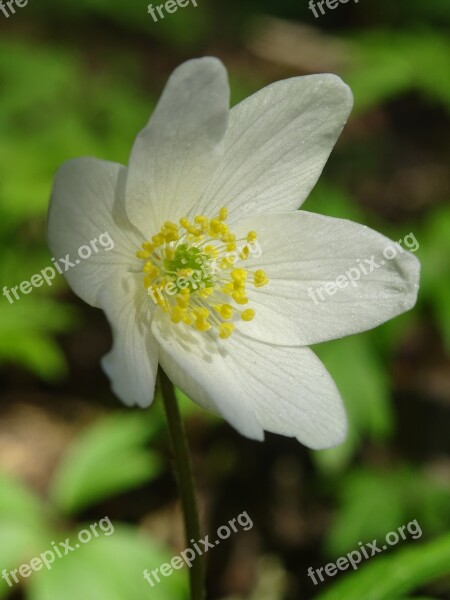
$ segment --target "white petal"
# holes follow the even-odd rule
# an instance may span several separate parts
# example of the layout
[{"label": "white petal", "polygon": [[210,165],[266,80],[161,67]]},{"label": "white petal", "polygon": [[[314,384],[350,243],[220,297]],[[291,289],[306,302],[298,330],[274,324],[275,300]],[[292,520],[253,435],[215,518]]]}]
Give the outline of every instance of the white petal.
[{"label": "white petal", "polygon": [[135,254],[142,241],[123,213],[123,185],[127,170],[121,165],[92,158],[79,158],[65,163],[58,171],[55,177],[48,217],[48,242],[54,257],[59,260],[69,254],[69,260],[74,266],[67,269],[63,262],[58,263],[74,292],[90,305],[98,306],[98,294],[102,287],[112,278],[119,277],[138,263]]},{"label": "white petal", "polygon": [[167,219],[176,220],[185,215],[204,191],[222,156],[222,141],[228,124],[229,108],[229,89],[226,71],[221,62],[213,57],[187,61],[176,69],[169,79],[161,98],[148,124],[138,136],[131,153],[127,186],[127,212],[132,222],[139,227],[160,226]]},{"label": "white petal", "polygon": [[326,74],[292,78],[272,84],[242,102],[231,110],[229,127],[225,140],[224,158],[196,210],[201,213],[215,214],[220,206],[228,206],[230,221],[241,216],[262,212],[286,210],[293,210],[299,207],[314,186],[347,119],[352,106],[352,95],[350,89],[335,75]]},{"label": "white petal", "polygon": [[249,323],[240,322],[237,326],[247,335],[268,343],[284,345],[308,345],[368,330],[412,308],[416,301],[419,284],[420,263],[413,255],[384,236],[364,226],[348,221],[301,211],[291,213],[262,215],[239,222],[238,234],[251,230],[257,230],[261,253],[258,259],[255,251],[250,260],[242,264],[247,268],[265,270],[270,281],[265,287],[257,288],[248,285],[249,305],[257,311],[254,320]]},{"label": "white petal", "polygon": [[255,439],[263,439],[263,429],[295,438],[311,448],[326,448],[340,443],[346,435],[346,417],[339,394],[333,381],[319,360],[310,349],[272,346],[251,340],[237,333],[226,341],[214,340],[212,335],[197,332],[182,325],[173,325],[160,311],[156,311],[151,329],[160,344],[160,363],[172,381],[198,404],[223,416],[242,434]]},{"label": "white petal", "polygon": [[143,286],[141,273],[126,277],[120,282],[116,281],[101,291],[99,299],[111,325],[113,334],[113,348],[102,360],[102,367],[110,379],[113,392],[127,405],[137,405],[141,407],[148,407],[153,400],[155,383],[158,365],[158,346],[151,332],[151,323],[154,306],[149,299],[146,291]]}]

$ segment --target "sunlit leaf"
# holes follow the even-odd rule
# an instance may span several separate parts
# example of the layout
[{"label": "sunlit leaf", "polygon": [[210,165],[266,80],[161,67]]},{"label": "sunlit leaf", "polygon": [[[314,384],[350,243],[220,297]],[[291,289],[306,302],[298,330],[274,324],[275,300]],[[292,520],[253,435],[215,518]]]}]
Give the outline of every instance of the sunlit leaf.
[{"label": "sunlit leaf", "polygon": [[385,439],[392,432],[393,420],[389,399],[388,382],[384,368],[370,341],[369,334],[361,334],[314,347],[315,350],[331,374],[336,383],[344,401],[349,416],[349,432],[347,441],[337,448],[313,453],[313,458],[323,470],[334,470],[342,468],[352,457],[359,445],[360,441],[366,437],[373,440]]},{"label": "sunlit leaf", "polygon": [[314,600],[393,600],[450,572],[450,535],[447,534],[431,542],[416,545],[398,550],[394,553],[374,558],[371,562],[361,565],[358,571],[345,574],[342,579],[327,591],[316,596]]},{"label": "sunlit leaf", "polygon": [[[41,548],[45,547],[49,535],[46,524],[49,514],[41,501],[20,482],[5,474],[0,472],[0,568],[8,573],[41,552]],[[11,589],[4,577],[0,581],[0,598],[7,597]],[[8,577],[9,581],[13,586],[17,585],[12,577]]]},{"label": "sunlit leaf", "polygon": [[415,519],[419,522],[421,528],[429,534],[437,533],[450,526],[450,516],[448,509],[450,502],[450,485],[435,479],[429,475],[406,467],[388,470],[362,469],[355,470],[343,479],[338,489],[339,506],[335,519],[327,533],[326,548],[328,556],[336,556],[349,551],[356,547],[358,543],[385,538],[386,534]]},{"label": "sunlit leaf", "polygon": [[154,431],[152,424],[143,412],[137,411],[133,413],[119,413],[101,420],[79,436],[62,460],[53,481],[51,495],[53,502],[64,512],[73,512],[112,495],[140,485],[159,474],[161,467],[161,460],[157,454],[145,448],[144,443],[150,438]]},{"label": "sunlit leaf", "polygon": [[152,570],[171,560],[170,552],[147,536],[140,535],[133,528],[115,524],[113,534],[96,538],[82,545],[72,553],[55,562],[51,571],[41,571],[30,578],[27,593],[28,600],[81,600],[140,600],[147,597],[155,597],[159,600],[187,600],[185,571],[175,571],[168,577],[161,577],[161,581],[153,590],[143,577],[144,569]]}]

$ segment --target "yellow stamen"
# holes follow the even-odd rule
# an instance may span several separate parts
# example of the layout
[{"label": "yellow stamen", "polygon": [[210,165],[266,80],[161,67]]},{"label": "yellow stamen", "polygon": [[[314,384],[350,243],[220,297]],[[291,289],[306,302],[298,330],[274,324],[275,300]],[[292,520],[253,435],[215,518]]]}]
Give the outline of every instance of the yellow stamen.
[{"label": "yellow stamen", "polygon": [[249,231],[245,237],[238,240],[225,222],[228,216],[227,207],[221,207],[216,217],[210,218],[205,215],[195,215],[192,220],[182,216],[178,223],[167,220],[149,241],[144,241],[135,255],[143,261],[144,283],[150,297],[169,317],[172,323],[191,327],[200,332],[208,332],[214,327],[220,339],[228,339],[235,329],[234,320],[240,318],[244,323],[255,319],[255,312],[251,307],[241,311],[238,307],[249,303],[246,289],[250,274],[255,287],[266,285],[269,280],[265,272],[261,269],[254,272],[234,265],[241,260],[246,260],[252,251],[248,244],[258,239],[255,231]]},{"label": "yellow stamen", "polygon": [[233,323],[222,323],[219,327],[219,337],[222,339],[228,339],[234,331],[235,327]]},{"label": "yellow stamen", "polygon": [[252,309],[245,309],[241,314],[241,319],[244,321],[252,321],[255,315],[255,311]]},{"label": "yellow stamen", "polygon": [[261,287],[265,285],[269,282],[269,280],[266,275],[265,271],[261,270],[257,270],[254,274],[254,283],[255,287]]}]

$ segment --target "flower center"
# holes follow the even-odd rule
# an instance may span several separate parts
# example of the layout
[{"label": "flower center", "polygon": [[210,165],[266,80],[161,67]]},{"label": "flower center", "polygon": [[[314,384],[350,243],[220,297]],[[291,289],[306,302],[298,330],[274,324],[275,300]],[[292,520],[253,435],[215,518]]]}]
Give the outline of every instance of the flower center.
[{"label": "flower center", "polygon": [[145,241],[136,255],[143,260],[144,284],[152,301],[168,314],[173,323],[189,326],[203,332],[216,329],[220,338],[227,339],[233,332],[236,320],[251,321],[256,313],[252,308],[241,309],[248,301],[246,286],[262,287],[269,281],[264,270],[252,271],[236,265],[246,262],[254,252],[260,251],[256,232],[250,231],[245,238],[237,240],[235,235],[231,233],[226,223],[227,209],[222,207],[217,218],[210,219],[200,214],[191,222],[184,216],[178,223],[165,222],[158,233],[152,236],[151,241]]}]

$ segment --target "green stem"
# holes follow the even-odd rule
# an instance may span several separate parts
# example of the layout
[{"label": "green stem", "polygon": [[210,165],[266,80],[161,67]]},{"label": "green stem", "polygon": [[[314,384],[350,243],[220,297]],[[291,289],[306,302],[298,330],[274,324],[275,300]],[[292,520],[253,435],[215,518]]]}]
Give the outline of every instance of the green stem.
[{"label": "green stem", "polygon": [[[159,376],[164,406],[168,424],[170,438],[175,461],[176,472],[183,510],[186,539],[186,547],[190,547],[192,538],[195,542],[201,539],[201,536],[191,463],[185,432],[173,385],[160,367]],[[189,575],[190,576],[191,600],[205,600],[205,566],[203,556],[197,556],[193,562]]]}]

